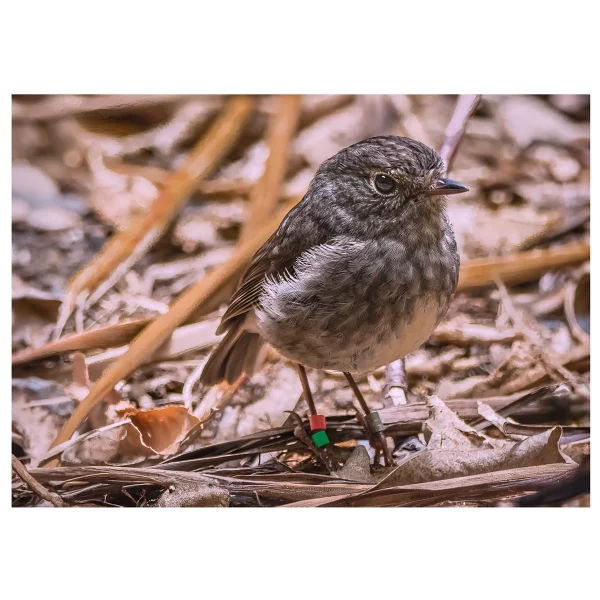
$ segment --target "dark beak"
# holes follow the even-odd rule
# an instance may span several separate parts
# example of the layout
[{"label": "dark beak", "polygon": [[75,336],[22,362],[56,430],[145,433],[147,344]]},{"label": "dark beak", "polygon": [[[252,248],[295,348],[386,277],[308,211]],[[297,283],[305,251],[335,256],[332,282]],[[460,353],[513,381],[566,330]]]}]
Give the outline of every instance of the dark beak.
[{"label": "dark beak", "polygon": [[441,178],[437,180],[435,188],[429,190],[428,194],[433,196],[438,195],[449,195],[463,193],[469,191],[468,187],[460,183],[450,179],[445,178]]}]

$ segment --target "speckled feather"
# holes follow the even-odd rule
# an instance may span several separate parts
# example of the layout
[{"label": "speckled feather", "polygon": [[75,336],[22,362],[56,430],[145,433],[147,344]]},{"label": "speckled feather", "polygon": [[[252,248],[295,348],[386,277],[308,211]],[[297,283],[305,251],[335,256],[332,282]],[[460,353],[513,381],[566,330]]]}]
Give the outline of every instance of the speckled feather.
[{"label": "speckled feather", "polygon": [[[374,369],[415,349],[426,340],[447,309],[456,289],[459,267],[459,259],[452,229],[445,212],[445,197],[428,197],[427,193],[443,173],[443,162],[433,150],[416,141],[393,136],[368,139],[346,148],[328,160],[319,168],[303,200],[289,212],[278,229],[256,254],[222,320],[219,330],[228,334],[207,364],[201,380],[212,384],[225,376],[225,364],[233,356],[231,349],[242,339],[256,352],[257,345],[248,343],[250,335],[259,335],[289,359],[311,367],[354,372]],[[372,185],[377,172],[387,174],[397,181],[398,193],[383,197]],[[228,364],[229,379],[239,372]]]}]

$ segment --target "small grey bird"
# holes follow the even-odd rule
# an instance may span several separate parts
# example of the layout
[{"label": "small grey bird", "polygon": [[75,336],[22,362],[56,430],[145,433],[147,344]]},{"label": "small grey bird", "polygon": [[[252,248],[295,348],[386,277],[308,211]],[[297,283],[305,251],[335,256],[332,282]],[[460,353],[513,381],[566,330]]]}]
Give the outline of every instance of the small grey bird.
[{"label": "small grey bird", "polygon": [[[344,372],[352,386],[351,374],[372,370],[409,354],[426,341],[446,312],[456,290],[459,270],[459,257],[452,227],[446,215],[446,195],[468,191],[468,187],[443,177],[444,165],[437,153],[420,142],[396,136],[373,137],[343,149],[320,166],[303,199],[288,213],[277,230],[255,254],[216,332],[226,334],[206,364],[200,381],[213,385],[223,380],[233,383],[243,372],[250,375],[256,370],[263,341],[270,343],[280,354],[300,365]],[[311,413],[315,413],[303,366],[300,372]]]}]

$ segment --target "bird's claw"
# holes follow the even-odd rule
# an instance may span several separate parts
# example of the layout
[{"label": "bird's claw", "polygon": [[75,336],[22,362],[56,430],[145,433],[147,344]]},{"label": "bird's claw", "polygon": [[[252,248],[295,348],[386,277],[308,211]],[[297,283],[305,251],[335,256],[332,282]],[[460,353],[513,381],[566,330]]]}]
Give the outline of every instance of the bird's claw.
[{"label": "bird's claw", "polygon": [[379,464],[381,454],[383,454],[384,460],[384,465],[387,467],[395,466],[395,462],[392,456],[385,437],[382,432],[377,432],[379,433],[372,434],[369,440],[370,443],[375,450],[375,464]]},{"label": "bird's claw", "polygon": [[383,433],[383,426],[378,413],[374,411],[365,416],[358,412],[357,417],[363,426],[367,434],[371,447],[375,450],[374,465],[376,466],[380,464],[381,455],[383,455],[385,467],[395,466],[395,462],[393,459],[385,437]]}]

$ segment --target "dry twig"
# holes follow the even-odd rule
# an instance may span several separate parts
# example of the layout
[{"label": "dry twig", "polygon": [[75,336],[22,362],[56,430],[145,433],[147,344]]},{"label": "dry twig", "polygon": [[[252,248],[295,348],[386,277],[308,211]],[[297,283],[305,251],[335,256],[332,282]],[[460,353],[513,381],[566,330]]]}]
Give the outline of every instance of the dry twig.
[{"label": "dry twig", "polygon": [[461,143],[465,133],[468,120],[475,112],[481,100],[481,95],[461,95],[458,99],[453,115],[446,130],[439,154],[442,158],[446,166],[446,172],[450,171],[455,155]]},{"label": "dry twig", "polygon": [[464,261],[460,270],[458,291],[467,291],[493,284],[497,279],[501,279],[507,285],[523,283],[537,279],[548,271],[559,269],[566,266],[579,264],[590,259],[590,244],[586,242],[573,242],[555,247],[520,252],[498,257],[489,257]]},{"label": "dry twig", "polygon": [[55,492],[48,490],[35,479],[18,459],[12,454],[12,468],[18,476],[36,495],[58,507],[68,507],[69,505]]},{"label": "dry twig", "polygon": [[277,99],[277,109],[270,121],[267,136],[269,151],[263,176],[253,188],[250,194],[250,213],[241,238],[247,237],[271,215],[279,199],[280,190],[285,176],[288,163],[289,148],[300,114],[300,96],[282,96]]}]

